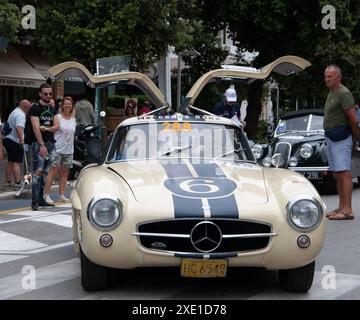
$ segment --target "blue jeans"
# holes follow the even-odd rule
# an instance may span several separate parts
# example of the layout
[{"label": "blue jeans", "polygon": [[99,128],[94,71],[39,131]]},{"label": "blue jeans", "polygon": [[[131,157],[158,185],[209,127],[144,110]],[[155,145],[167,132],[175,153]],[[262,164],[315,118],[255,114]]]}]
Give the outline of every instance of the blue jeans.
[{"label": "blue jeans", "polygon": [[[32,146],[33,171],[32,172],[32,207],[38,207],[39,203],[43,202],[43,198],[45,182],[45,177],[47,176],[50,167],[55,157],[55,143],[46,142],[45,145],[48,151],[48,155],[46,158],[42,158],[39,153],[40,149],[40,145],[38,143],[34,143]],[[39,175],[39,171],[41,174]]]}]

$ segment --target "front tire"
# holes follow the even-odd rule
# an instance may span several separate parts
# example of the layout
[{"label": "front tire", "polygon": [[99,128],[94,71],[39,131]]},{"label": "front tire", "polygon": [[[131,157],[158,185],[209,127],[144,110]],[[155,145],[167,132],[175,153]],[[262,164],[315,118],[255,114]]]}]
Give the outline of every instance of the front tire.
[{"label": "front tire", "polygon": [[92,262],[86,257],[81,248],[80,249],[81,271],[81,283],[84,289],[84,290],[91,291],[104,290],[108,288],[109,282],[109,276],[110,270],[107,268],[96,264]]},{"label": "front tire", "polygon": [[314,276],[315,268],[315,260],[309,264],[299,268],[290,269],[286,270],[279,270],[279,281],[281,288],[287,291],[295,292],[304,293],[308,292],[312,285]]}]

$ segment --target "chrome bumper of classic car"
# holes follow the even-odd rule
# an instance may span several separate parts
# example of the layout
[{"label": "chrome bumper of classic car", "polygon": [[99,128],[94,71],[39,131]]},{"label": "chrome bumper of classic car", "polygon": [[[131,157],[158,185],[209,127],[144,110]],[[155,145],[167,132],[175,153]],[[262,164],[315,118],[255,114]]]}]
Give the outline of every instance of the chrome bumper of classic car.
[{"label": "chrome bumper of classic car", "polygon": [[307,179],[315,181],[318,180],[322,180],[325,172],[327,173],[329,169],[328,165],[327,167],[288,167],[289,170],[297,172],[301,174],[307,178]]},{"label": "chrome bumper of classic car", "polygon": [[268,246],[272,238],[278,234],[272,232],[272,228],[270,225],[258,222],[227,219],[211,219],[207,220],[199,219],[177,219],[175,220],[168,220],[142,223],[138,225],[137,231],[132,234],[138,237],[140,243],[145,249],[181,257],[189,256],[196,257],[210,257],[214,258],[225,257],[236,257],[238,253],[261,250]]}]

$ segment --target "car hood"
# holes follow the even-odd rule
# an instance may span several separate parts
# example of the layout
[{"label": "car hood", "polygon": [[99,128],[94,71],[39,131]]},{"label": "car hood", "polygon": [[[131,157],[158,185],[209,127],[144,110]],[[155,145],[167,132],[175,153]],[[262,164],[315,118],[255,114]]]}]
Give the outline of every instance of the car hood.
[{"label": "car hood", "polygon": [[146,204],[161,204],[163,199],[172,197],[174,202],[191,203],[197,201],[212,203],[221,203],[226,206],[227,201],[236,203],[236,206],[267,203],[268,199],[264,181],[263,169],[255,164],[251,163],[235,163],[228,161],[213,162],[198,164],[191,164],[190,161],[183,161],[177,164],[171,164],[155,160],[143,162],[139,161],[120,162],[108,165],[108,169],[120,176],[129,186],[138,202]]}]

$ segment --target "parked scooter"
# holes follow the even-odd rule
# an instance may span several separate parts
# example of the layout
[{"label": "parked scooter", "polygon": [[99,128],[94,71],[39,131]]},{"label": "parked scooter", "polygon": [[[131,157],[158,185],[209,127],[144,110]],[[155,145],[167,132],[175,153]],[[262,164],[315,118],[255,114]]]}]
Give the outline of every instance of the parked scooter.
[{"label": "parked scooter", "polygon": [[[69,170],[68,180],[75,180],[78,176],[83,168],[89,164],[98,163],[101,157],[102,143],[98,133],[104,127],[102,123],[97,124],[92,124],[82,127],[77,128],[77,134],[75,134],[74,145],[73,163],[73,167]],[[105,112],[101,112],[100,116],[105,118]]]}]

